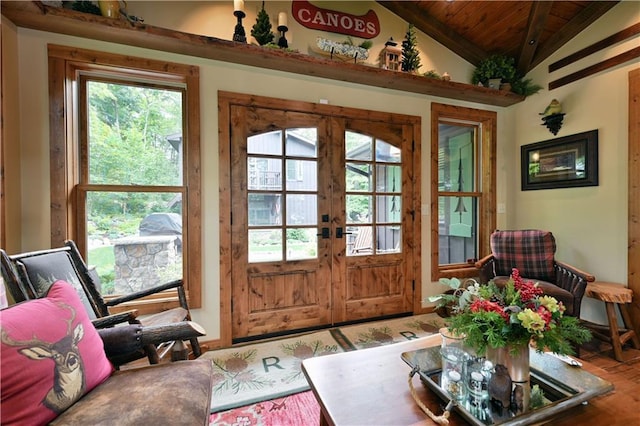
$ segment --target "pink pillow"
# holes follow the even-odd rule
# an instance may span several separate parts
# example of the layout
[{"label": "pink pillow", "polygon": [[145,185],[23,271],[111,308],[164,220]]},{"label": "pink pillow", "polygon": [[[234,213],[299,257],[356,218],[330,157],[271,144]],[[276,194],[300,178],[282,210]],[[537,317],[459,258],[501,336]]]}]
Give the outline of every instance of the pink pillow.
[{"label": "pink pillow", "polygon": [[0,424],[46,424],[92,389],[107,379],[113,371],[113,367],[106,357],[101,339],[90,321],[79,297],[71,285],[63,281],[57,281],[51,287],[46,297],[17,304],[1,311],[0,318],[1,353],[0,386],[1,401]]}]

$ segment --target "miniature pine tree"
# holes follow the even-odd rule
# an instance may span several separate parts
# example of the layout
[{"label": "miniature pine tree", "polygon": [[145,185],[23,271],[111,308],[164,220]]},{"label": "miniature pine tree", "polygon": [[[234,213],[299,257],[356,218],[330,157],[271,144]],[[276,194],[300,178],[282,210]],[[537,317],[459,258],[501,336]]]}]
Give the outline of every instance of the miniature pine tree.
[{"label": "miniature pine tree", "polygon": [[417,71],[420,66],[421,66],[420,62],[419,53],[417,49],[417,40],[414,26],[410,23],[407,32],[405,38],[402,43],[402,71],[408,72]]},{"label": "miniature pine tree", "polygon": [[260,45],[265,45],[270,43],[274,40],[274,35],[271,30],[272,28],[269,17],[264,8],[264,2],[263,0],[262,7],[257,16],[256,23],[252,26],[251,34],[256,40]]}]

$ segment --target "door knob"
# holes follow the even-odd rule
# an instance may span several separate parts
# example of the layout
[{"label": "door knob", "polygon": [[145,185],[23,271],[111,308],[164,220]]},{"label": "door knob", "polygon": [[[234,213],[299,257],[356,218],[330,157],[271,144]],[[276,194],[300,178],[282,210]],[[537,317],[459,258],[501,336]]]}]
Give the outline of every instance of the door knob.
[{"label": "door knob", "polygon": [[317,236],[321,236],[324,239],[329,239],[330,237],[330,230],[328,227],[324,227],[321,229],[321,233],[316,234]]}]

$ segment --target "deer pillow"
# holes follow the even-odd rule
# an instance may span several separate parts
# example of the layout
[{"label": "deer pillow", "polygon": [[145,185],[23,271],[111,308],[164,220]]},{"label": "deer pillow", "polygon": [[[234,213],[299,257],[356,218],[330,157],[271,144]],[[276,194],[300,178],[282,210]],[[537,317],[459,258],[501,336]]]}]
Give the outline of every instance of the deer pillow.
[{"label": "deer pillow", "polygon": [[71,285],[63,281],[57,281],[51,287],[46,297],[25,302],[6,308],[0,312],[1,363],[0,372],[0,392],[1,396],[0,425],[27,424],[35,425],[46,424],[111,375],[113,369],[104,352],[103,343],[88,317],[78,295]]}]

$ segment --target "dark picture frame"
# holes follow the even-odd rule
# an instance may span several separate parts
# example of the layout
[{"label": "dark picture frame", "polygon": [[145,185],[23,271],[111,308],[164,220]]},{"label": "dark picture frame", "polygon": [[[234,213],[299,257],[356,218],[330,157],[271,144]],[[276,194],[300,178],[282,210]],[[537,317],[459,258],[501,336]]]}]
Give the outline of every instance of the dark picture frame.
[{"label": "dark picture frame", "polygon": [[521,146],[521,187],[522,191],[531,190],[593,186],[598,186],[598,129],[563,137]]}]

